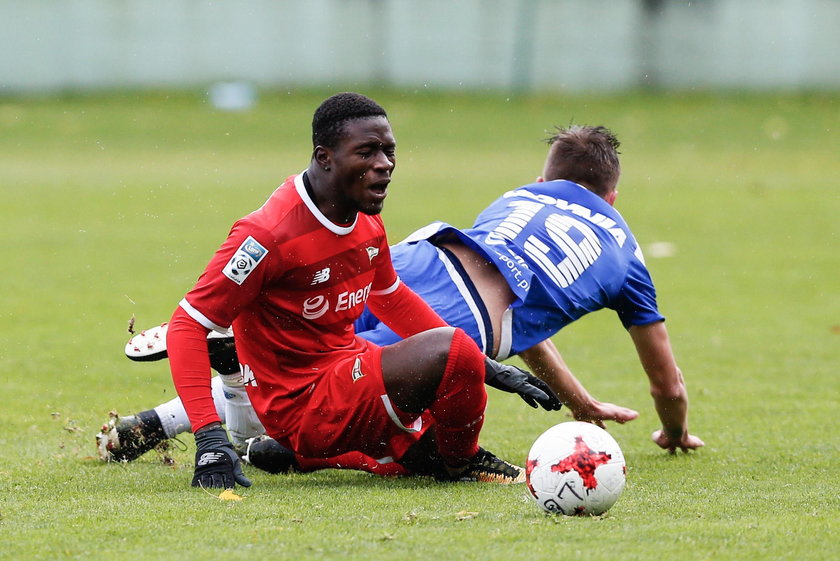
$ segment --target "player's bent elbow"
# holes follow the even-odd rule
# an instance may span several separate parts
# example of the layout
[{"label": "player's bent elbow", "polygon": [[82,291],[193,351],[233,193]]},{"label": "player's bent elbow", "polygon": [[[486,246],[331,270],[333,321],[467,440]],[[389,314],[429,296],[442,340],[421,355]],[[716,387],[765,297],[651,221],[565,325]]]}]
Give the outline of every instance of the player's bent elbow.
[{"label": "player's bent elbow", "polygon": [[684,385],[681,380],[666,384],[655,384],[651,385],[650,392],[651,396],[658,402],[677,401],[683,401],[687,400],[687,393]]},{"label": "player's bent elbow", "polygon": [[660,374],[650,376],[650,393],[655,399],[672,400],[685,399],[687,395],[684,379],[680,370],[675,364],[673,367],[662,370]]}]

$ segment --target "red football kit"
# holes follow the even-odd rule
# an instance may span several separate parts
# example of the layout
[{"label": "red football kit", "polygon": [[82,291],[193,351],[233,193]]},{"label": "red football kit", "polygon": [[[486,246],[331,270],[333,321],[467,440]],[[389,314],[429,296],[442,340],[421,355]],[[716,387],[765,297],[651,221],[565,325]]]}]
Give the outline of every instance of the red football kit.
[{"label": "red football kit", "polygon": [[218,419],[210,395],[210,378],[205,335],[209,329],[223,330],[233,324],[243,380],[252,403],[268,434],[305,457],[327,457],[358,449],[376,458],[399,457],[425,430],[423,418],[397,411],[386,395],[380,365],[381,348],[356,336],[352,325],[367,304],[384,321],[403,337],[446,324],[428,305],[400,281],[393,268],[382,218],[358,213],[353,223],[339,226],[325,217],[308,195],[302,174],[287,178],[261,208],[236,222],[222,245],[176,311],[167,336],[173,378],[187,410],[194,431]]}]

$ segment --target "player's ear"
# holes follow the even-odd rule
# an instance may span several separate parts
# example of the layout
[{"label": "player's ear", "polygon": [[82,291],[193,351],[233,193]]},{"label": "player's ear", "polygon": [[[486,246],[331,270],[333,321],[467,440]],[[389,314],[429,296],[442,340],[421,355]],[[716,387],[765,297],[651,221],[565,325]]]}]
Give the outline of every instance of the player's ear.
[{"label": "player's ear", "polygon": [[612,206],[613,206],[617,197],[618,193],[618,189],[616,189],[607,194],[605,198],[605,200]]},{"label": "player's ear", "polygon": [[314,148],[313,153],[313,159],[318,166],[326,170],[330,169],[331,161],[331,155],[329,150],[322,146],[320,144]]},{"label": "player's ear", "polygon": [[538,183],[544,182],[545,180],[542,176],[538,176],[535,182]]}]

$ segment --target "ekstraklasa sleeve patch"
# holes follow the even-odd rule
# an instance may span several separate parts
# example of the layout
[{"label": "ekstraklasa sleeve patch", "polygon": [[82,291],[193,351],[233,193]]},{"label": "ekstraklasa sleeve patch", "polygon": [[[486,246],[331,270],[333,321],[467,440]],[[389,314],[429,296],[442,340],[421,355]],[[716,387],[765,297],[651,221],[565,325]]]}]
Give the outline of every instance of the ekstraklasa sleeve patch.
[{"label": "ekstraklasa sleeve patch", "polygon": [[222,271],[225,276],[240,286],[267,254],[268,250],[259,243],[253,237],[249,236],[238,249]]}]

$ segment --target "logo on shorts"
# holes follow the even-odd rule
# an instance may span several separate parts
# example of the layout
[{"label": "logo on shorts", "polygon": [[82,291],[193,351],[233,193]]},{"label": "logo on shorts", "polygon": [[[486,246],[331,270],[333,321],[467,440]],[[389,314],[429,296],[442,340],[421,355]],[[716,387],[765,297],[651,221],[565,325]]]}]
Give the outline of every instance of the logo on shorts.
[{"label": "logo on shorts", "polygon": [[353,366],[351,374],[352,381],[354,382],[366,375],[361,371],[360,365],[361,367],[361,358],[357,357]]},{"label": "logo on shorts", "polygon": [[223,269],[222,272],[225,276],[240,286],[256,267],[264,258],[269,251],[253,238],[249,236],[236,251],[231,259]]}]

